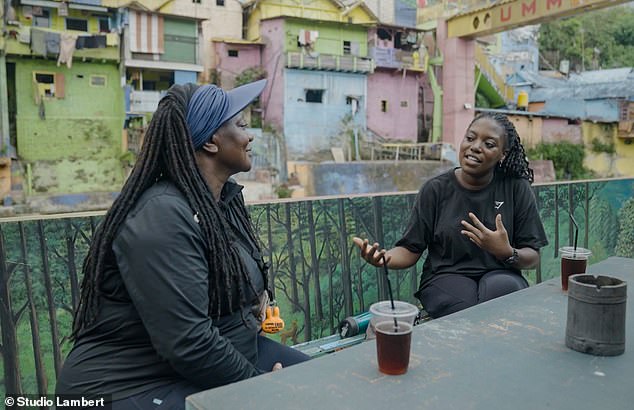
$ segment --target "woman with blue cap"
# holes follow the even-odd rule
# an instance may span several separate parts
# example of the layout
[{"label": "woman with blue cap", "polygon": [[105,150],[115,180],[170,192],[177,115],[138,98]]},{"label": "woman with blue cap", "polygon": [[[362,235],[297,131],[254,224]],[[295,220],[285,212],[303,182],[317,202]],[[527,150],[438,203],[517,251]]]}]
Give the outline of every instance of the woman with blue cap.
[{"label": "woman with blue cap", "polygon": [[74,345],[58,378],[56,393],[63,396],[73,395],[105,399],[116,409],[184,408],[185,397],[195,392],[245,379],[309,359],[306,355],[260,335],[260,311],[267,294],[267,270],[238,184],[229,177],[251,168],[250,145],[253,139],[246,131],[246,122],[238,114],[263,91],[267,80],[261,80],[227,91],[213,85],[198,86],[191,84],[173,86],[161,101],[148,128],[140,155],[123,189],[96,232],[83,266],[82,290],[73,325]]}]

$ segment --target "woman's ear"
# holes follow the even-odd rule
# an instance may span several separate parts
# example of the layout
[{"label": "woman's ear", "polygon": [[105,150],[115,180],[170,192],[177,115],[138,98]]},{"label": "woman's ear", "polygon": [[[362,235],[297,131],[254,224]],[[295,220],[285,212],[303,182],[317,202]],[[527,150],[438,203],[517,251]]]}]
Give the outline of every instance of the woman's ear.
[{"label": "woman's ear", "polygon": [[206,151],[212,153],[217,153],[219,149],[215,142],[213,140],[213,138],[205,142],[201,148]]}]

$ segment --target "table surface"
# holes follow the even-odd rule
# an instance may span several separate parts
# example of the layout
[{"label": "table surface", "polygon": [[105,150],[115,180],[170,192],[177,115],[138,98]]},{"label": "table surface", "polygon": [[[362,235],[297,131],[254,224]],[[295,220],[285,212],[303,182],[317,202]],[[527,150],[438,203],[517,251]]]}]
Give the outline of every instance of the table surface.
[{"label": "table surface", "polygon": [[565,346],[567,295],[561,290],[560,279],[556,278],[520,291],[415,327],[412,338],[412,351],[408,373],[400,376],[387,376],[379,372],[377,367],[375,341],[371,341],[279,371],[189,396],[186,403],[187,409],[387,409],[395,408],[428,409],[507,409],[520,410],[567,409],[582,410],[586,409],[619,410],[634,409],[634,310],[632,300],[634,280],[634,259],[613,257],[589,267],[590,273],[607,275],[629,280],[626,324],[627,332],[625,354],[614,357],[598,357],[573,351]]}]

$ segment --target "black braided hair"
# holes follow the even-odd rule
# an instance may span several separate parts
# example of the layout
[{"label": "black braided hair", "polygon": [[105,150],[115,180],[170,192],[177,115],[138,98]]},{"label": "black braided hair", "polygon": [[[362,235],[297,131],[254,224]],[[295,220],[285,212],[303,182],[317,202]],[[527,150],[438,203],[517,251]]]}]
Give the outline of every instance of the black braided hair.
[{"label": "black braided hair", "polygon": [[[83,264],[83,276],[80,300],[74,316],[72,337],[75,339],[95,321],[99,307],[100,285],[103,281],[103,274],[108,256],[112,254],[112,243],[118,229],[143,192],[160,180],[168,180],[180,190],[192,209],[193,214],[197,214],[202,233],[207,243],[207,259],[209,270],[209,314],[215,317],[236,311],[232,298],[237,296],[241,307],[247,306],[244,284],[253,287],[235,247],[231,246],[232,232],[221,210],[197,166],[194,149],[185,119],[187,103],[198,86],[188,84],[172,86],[161,101],[148,127],[142,148],[130,175],[117,198],[96,231]],[[241,215],[246,217],[249,228],[249,235],[258,246],[244,202],[239,201],[238,210]]]},{"label": "black braided hair", "polygon": [[495,171],[509,177],[527,179],[530,183],[534,182],[534,173],[530,166],[518,133],[513,123],[509,120],[507,116],[503,114],[494,112],[482,112],[475,117],[469,126],[481,118],[489,118],[495,121],[502,129],[506,138],[505,145],[505,149],[506,155],[503,161],[497,165]]}]

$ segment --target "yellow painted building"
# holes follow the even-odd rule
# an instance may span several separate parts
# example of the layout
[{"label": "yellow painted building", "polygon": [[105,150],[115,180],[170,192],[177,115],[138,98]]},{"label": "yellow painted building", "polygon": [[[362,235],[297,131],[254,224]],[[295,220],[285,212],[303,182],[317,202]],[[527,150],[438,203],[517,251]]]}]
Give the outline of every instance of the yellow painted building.
[{"label": "yellow painted building", "polygon": [[563,141],[567,141],[577,144],[583,144],[585,151],[584,166],[596,173],[598,177],[615,177],[634,176],[634,138],[623,138],[618,131],[618,123],[604,123],[588,121],[579,121],[550,116],[538,115],[534,113],[521,113],[516,111],[506,113],[515,126],[525,148],[531,148],[540,143],[555,143]]},{"label": "yellow painted building", "polygon": [[376,23],[377,19],[369,8],[362,2],[358,2],[352,5],[348,6],[335,0],[269,0],[257,1],[253,0],[244,4],[248,14],[247,25],[247,40],[260,40],[260,21],[280,17],[290,17],[313,20],[353,24],[366,24],[370,25]]},{"label": "yellow painted building", "polygon": [[[619,138],[618,123],[606,124],[588,122],[584,122],[582,126],[586,153],[585,163],[586,167],[594,171],[601,176],[609,177],[628,176],[634,176],[634,138]],[[591,149],[593,139],[608,145],[613,144],[615,153],[596,152]]]}]

